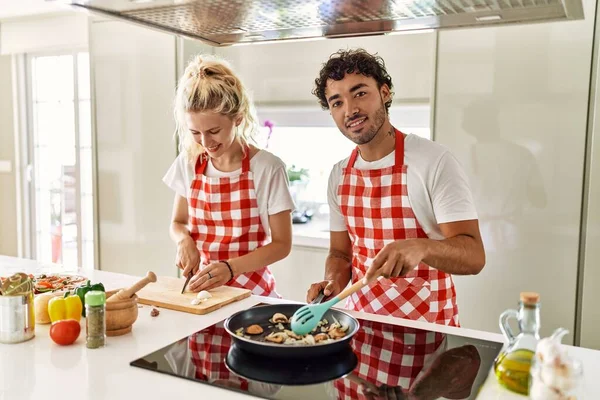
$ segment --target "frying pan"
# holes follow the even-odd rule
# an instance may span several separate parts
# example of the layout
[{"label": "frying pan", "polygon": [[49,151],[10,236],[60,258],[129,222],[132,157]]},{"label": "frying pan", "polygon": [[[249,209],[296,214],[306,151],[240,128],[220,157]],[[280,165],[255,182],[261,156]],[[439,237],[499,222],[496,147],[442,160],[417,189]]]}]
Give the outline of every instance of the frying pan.
[{"label": "frying pan", "polygon": [[[343,325],[349,325],[346,336],[329,343],[310,345],[287,345],[268,342],[263,340],[273,329],[268,327],[273,325],[269,321],[275,313],[282,313],[289,318],[304,304],[279,304],[277,305],[262,305],[238,312],[227,319],[224,324],[224,328],[232,338],[233,342],[241,349],[262,356],[302,358],[331,355],[337,353],[348,351],[350,341],[359,329],[359,324],[357,320],[345,312],[334,309],[328,310],[323,317],[331,323],[334,321],[333,317]],[[236,335],[236,330],[255,324],[259,325],[265,330],[263,334],[253,336],[249,339]],[[290,329],[288,324],[285,329]]]}]

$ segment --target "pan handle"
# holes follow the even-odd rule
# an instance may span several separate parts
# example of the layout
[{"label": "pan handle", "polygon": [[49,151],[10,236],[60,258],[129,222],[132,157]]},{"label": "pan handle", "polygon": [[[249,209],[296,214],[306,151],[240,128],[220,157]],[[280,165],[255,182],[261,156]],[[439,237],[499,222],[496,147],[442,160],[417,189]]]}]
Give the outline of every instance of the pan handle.
[{"label": "pan handle", "polygon": [[310,304],[317,304],[321,303],[325,296],[324,292],[322,289],[319,294]]}]

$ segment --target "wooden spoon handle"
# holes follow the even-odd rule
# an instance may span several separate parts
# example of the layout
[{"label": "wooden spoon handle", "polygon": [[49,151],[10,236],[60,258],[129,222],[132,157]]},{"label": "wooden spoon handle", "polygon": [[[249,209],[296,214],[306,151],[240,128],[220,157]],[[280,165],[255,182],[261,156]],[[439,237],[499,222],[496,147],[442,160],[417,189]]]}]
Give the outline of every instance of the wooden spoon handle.
[{"label": "wooden spoon handle", "polygon": [[157,281],[157,277],[153,272],[149,271],[146,276],[127,289],[119,291],[118,293],[110,297],[106,301],[114,301],[127,299],[134,295],[138,291],[144,287],[149,283]]},{"label": "wooden spoon handle", "polygon": [[337,296],[336,296],[340,301],[351,295],[359,290],[365,286],[365,284],[362,279],[361,279],[349,287],[345,289]]}]

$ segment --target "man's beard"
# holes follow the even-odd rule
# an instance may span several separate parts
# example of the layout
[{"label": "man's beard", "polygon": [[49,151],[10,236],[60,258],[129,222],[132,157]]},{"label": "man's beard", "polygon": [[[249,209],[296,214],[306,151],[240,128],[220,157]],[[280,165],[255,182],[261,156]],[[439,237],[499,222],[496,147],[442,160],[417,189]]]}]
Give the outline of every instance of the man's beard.
[{"label": "man's beard", "polygon": [[[368,143],[373,140],[380,130],[385,122],[387,114],[383,102],[382,102],[381,106],[374,114],[369,128],[366,132],[362,132],[355,134],[346,130],[342,132],[346,137],[358,145],[362,145]],[[368,120],[371,120],[371,117],[368,117]]]}]

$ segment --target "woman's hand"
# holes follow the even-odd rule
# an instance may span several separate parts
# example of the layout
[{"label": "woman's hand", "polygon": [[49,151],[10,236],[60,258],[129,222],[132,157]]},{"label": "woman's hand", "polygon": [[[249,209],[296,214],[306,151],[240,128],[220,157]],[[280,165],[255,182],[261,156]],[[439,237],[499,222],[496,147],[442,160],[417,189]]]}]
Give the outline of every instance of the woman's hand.
[{"label": "woman's hand", "polygon": [[227,265],[223,262],[215,262],[210,264],[194,275],[189,284],[189,289],[194,292],[198,292],[206,289],[207,291],[226,284],[232,279],[232,273]]},{"label": "woman's hand", "polygon": [[177,243],[177,247],[176,264],[179,268],[183,270],[182,275],[187,278],[190,274],[194,274],[198,271],[199,267],[200,259],[200,253],[196,245],[196,242],[190,236],[186,236],[181,240]]}]

